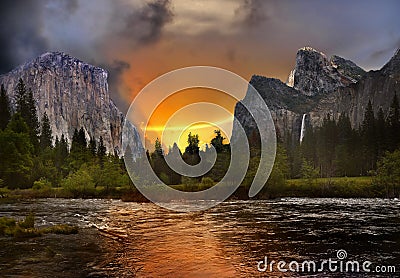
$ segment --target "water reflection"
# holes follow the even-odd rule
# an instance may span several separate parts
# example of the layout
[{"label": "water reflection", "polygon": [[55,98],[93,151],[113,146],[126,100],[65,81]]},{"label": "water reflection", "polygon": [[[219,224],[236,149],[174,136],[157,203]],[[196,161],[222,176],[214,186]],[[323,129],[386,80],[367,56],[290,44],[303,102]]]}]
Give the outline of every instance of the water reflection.
[{"label": "water reflection", "polygon": [[[23,203],[4,205],[0,206],[0,215],[17,216],[23,215],[32,210],[36,213],[38,225],[65,223],[77,224],[83,227],[97,227],[102,235],[111,241],[113,251],[103,266],[108,267],[112,276],[121,277],[129,277],[136,273],[138,277],[266,277],[278,277],[283,275],[279,272],[259,273],[257,269],[257,262],[265,257],[276,260],[318,260],[334,258],[336,250],[345,249],[352,260],[370,260],[376,264],[397,265],[400,271],[400,202],[391,200],[369,199],[288,199],[269,201],[240,201],[226,202],[204,212],[188,213],[178,213],[165,210],[151,204],[124,203],[116,200],[50,200],[27,201]],[[345,274],[316,273],[314,277],[343,277]],[[295,273],[285,273],[285,277],[302,275]]]}]

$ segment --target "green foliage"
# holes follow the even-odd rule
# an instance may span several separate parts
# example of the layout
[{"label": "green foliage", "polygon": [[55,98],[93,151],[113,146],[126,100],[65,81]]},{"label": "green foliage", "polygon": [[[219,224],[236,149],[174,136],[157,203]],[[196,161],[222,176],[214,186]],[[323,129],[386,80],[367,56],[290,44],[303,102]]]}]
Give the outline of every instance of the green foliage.
[{"label": "green foliage", "polygon": [[221,135],[221,131],[220,130],[216,130],[213,132],[217,135],[211,140],[211,143],[214,147],[217,153],[219,153],[223,151],[224,150],[224,146],[223,141],[227,138],[225,138]]},{"label": "green foliage", "polygon": [[209,188],[213,186],[214,184],[214,183],[213,179],[212,179],[208,177],[204,177],[201,179],[201,183],[202,187],[207,188]]},{"label": "green foliage", "polygon": [[119,187],[123,187],[129,185],[127,181],[125,170],[119,162],[118,158],[111,155],[108,155],[105,160],[102,167],[98,164],[94,164],[90,167],[89,172],[93,180],[96,187],[104,188],[104,193],[107,194]]},{"label": "green foliage", "polygon": [[157,139],[156,137],[155,146],[155,150],[153,154],[157,156],[162,157],[163,155],[163,151],[161,142],[158,137]]},{"label": "green foliage", "polygon": [[285,186],[286,180],[289,176],[288,157],[285,148],[281,144],[277,144],[276,156],[272,171],[266,185],[263,190],[264,195],[266,193],[270,196],[274,196],[279,191],[281,187]]},{"label": "green foliage", "polygon": [[16,225],[16,220],[12,218],[6,217],[0,217],[0,236],[9,236],[13,235],[13,230],[15,229]]},{"label": "green foliage", "polygon": [[188,135],[188,139],[187,141],[188,145],[185,150],[185,153],[188,154],[192,155],[194,154],[198,154],[199,150],[199,138],[198,134],[194,135],[193,136],[191,132]]},{"label": "green foliage", "polygon": [[95,139],[91,137],[89,143],[89,151],[90,153],[93,157],[96,156],[97,152],[97,145]]},{"label": "green foliage", "polygon": [[25,218],[23,221],[18,222],[18,226],[24,229],[33,228],[34,228],[35,221],[35,217],[33,213],[29,213]]},{"label": "green foliage", "polygon": [[170,184],[170,179],[168,175],[166,173],[162,172],[161,172],[159,176],[159,177],[164,184]]},{"label": "green foliage", "polygon": [[279,196],[292,197],[332,197],[345,198],[364,197],[366,198],[379,197],[383,196],[377,191],[372,183],[372,177],[336,177],[334,178],[318,178],[313,180],[311,183],[309,179],[291,179],[287,181],[287,185],[279,192]]},{"label": "green foliage", "polygon": [[41,151],[43,151],[47,148],[51,148],[52,146],[52,133],[50,125],[50,122],[47,114],[46,111],[43,115],[41,122],[41,131],[39,139],[40,143],[40,147]]},{"label": "green foliage", "polygon": [[75,198],[80,197],[84,198],[87,197],[93,197],[95,194],[95,184],[93,178],[89,173],[89,171],[85,165],[81,165],[83,166],[77,171],[70,174],[64,179],[61,182],[62,187],[68,192]]},{"label": "green foliage", "polygon": [[319,171],[313,167],[313,166],[310,162],[305,159],[303,159],[303,161],[301,171],[301,177],[304,179],[312,180],[317,178],[319,175]]},{"label": "green foliage", "polygon": [[6,130],[0,132],[0,176],[4,181],[4,185],[11,189],[20,188],[25,188],[31,186],[31,172],[33,165],[33,148],[28,133],[25,133],[26,129],[26,125],[19,114],[15,114],[11,120]]},{"label": "green foliage", "polygon": [[4,130],[7,126],[11,118],[11,109],[9,99],[7,95],[6,91],[3,84],[1,85],[0,94],[0,130]]},{"label": "green foliage", "polygon": [[398,149],[393,152],[388,152],[378,161],[377,175],[374,181],[376,185],[380,186],[384,189],[385,197],[400,197],[400,149]]},{"label": "green foliage", "polygon": [[52,188],[52,183],[44,178],[42,176],[40,179],[34,182],[32,189],[37,190],[48,190]]},{"label": "green foliage", "polygon": [[389,143],[388,148],[389,151],[393,151],[399,147],[400,129],[400,110],[398,98],[396,93],[395,93],[390,107],[389,109],[387,121],[388,130],[387,134]]},{"label": "green foliage", "polygon": [[196,178],[183,176],[182,179],[182,184],[191,187],[189,186],[194,186],[198,183],[198,179]]},{"label": "green foliage", "polygon": [[364,119],[358,130],[351,127],[350,120],[348,116],[344,114],[340,115],[337,122],[328,115],[324,120],[321,126],[314,129],[311,127],[306,127],[306,133],[302,142],[299,146],[296,143],[289,140],[286,144],[289,155],[289,163],[291,167],[291,177],[297,178],[302,176],[301,171],[301,164],[305,158],[311,164],[314,169],[318,169],[321,176],[325,177],[344,176],[354,176],[365,175],[376,170],[377,162],[387,150],[393,150],[399,143],[400,137],[399,111],[397,97],[395,94],[387,120],[381,107],[378,111],[376,118],[371,100],[369,101],[364,114]]},{"label": "green foliage", "polygon": [[39,146],[38,136],[39,132],[39,125],[36,108],[35,101],[33,97],[32,89],[27,89],[22,79],[19,79],[17,86],[16,95],[17,113],[19,113],[22,117],[28,126],[29,134],[30,139],[35,151],[37,151]]},{"label": "green foliage", "polygon": [[0,236],[13,236],[16,238],[29,238],[41,236],[43,234],[51,233],[58,234],[74,234],[78,233],[78,227],[65,224],[56,225],[40,229],[35,228],[35,218],[33,213],[31,213],[22,221],[17,222],[14,218],[4,217],[0,217]]},{"label": "green foliage", "polygon": [[3,180],[0,179],[0,198],[4,198],[7,197],[10,192],[11,191],[7,188],[5,187],[1,187],[3,186]]},{"label": "green foliage", "polygon": [[[205,176],[210,178],[214,181],[220,181],[225,175],[229,167],[230,164],[231,154],[228,146],[228,151],[224,152],[217,153],[217,157],[215,163],[209,172]],[[224,145],[225,150],[226,149],[226,145]]]},{"label": "green foliage", "polygon": [[103,138],[104,137],[100,136],[99,141],[98,151],[97,153],[101,160],[106,154],[106,147],[104,145]]},{"label": "green foliage", "polygon": [[68,148],[68,144],[63,135],[62,134],[60,142],[58,139],[58,137],[56,137],[55,146],[53,151],[54,153],[54,165],[61,176],[64,177],[67,171],[66,170],[66,164],[69,153]]}]

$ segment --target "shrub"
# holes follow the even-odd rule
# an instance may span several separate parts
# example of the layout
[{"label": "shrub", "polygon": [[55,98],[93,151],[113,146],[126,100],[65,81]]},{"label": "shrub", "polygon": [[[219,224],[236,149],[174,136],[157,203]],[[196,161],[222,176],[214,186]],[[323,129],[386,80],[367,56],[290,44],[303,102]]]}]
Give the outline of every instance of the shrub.
[{"label": "shrub", "polygon": [[51,182],[44,178],[40,178],[39,180],[35,181],[32,188],[36,190],[46,190],[51,189],[52,185]]},{"label": "shrub", "polygon": [[27,216],[26,216],[24,220],[19,222],[18,221],[18,226],[25,229],[34,228],[35,218],[34,214],[32,213],[31,213]]},{"label": "shrub", "polygon": [[16,222],[16,220],[12,218],[4,217],[0,217],[0,236],[13,236],[16,238],[29,238],[41,236],[43,234],[53,233],[54,234],[78,234],[78,227],[66,224],[56,225],[40,229],[34,227],[35,218],[33,213],[31,213],[22,221]]},{"label": "shrub", "polygon": [[79,170],[74,173],[71,173],[67,178],[63,179],[61,183],[64,189],[68,192],[72,194],[75,198],[79,197],[83,197],[94,196],[95,194],[95,185],[93,179],[89,173],[83,165]]},{"label": "shrub", "polygon": [[25,229],[18,225],[14,228],[13,232],[13,236],[16,238],[29,238],[41,236],[41,231],[35,228],[29,228]]},{"label": "shrub", "polygon": [[16,225],[16,223],[15,219],[6,217],[1,217],[0,220],[0,235],[3,236],[8,236],[13,235],[13,231]]}]

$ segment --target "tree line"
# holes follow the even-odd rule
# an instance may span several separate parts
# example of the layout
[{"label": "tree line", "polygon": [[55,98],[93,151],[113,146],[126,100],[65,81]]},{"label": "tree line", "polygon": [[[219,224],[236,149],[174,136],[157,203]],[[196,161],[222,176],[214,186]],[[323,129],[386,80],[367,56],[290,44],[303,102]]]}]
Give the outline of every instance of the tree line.
[{"label": "tree line", "polygon": [[352,127],[348,115],[344,114],[340,115],[338,120],[333,119],[329,114],[325,117],[321,126],[317,127],[307,126],[305,135],[301,143],[287,139],[285,145],[288,151],[290,170],[290,174],[292,178],[302,177],[310,172],[310,166],[316,176],[325,177],[362,176],[375,174],[377,170],[379,162],[387,152],[392,152],[399,148],[400,138],[400,110],[397,94],[395,94],[386,117],[381,107],[375,115],[371,101],[369,101],[364,113],[364,118],[360,126],[356,128]]},{"label": "tree line", "polygon": [[110,194],[115,187],[131,187],[132,185],[127,175],[123,161],[116,155],[108,153],[101,135],[97,140],[91,136],[88,142],[83,128],[75,129],[70,146],[65,136],[53,138],[50,121],[46,111],[42,116],[39,124],[37,112],[32,90],[27,88],[21,78],[16,87],[16,107],[14,112],[11,108],[5,87],[1,85],[0,101],[0,187],[6,187],[10,189],[24,188],[47,189],[54,187],[63,187],[74,197],[93,196],[97,193]]},{"label": "tree line", "polygon": [[[0,93],[0,187],[6,187],[10,189],[29,188],[44,190],[51,188],[63,188],[72,197],[85,197],[119,195],[125,191],[134,191],[133,184],[128,175],[122,159],[106,150],[102,136],[97,139],[89,136],[89,140],[83,127],[75,129],[70,145],[65,136],[53,138],[50,121],[45,111],[39,123],[32,91],[25,86],[21,78],[16,87],[16,103],[15,112],[11,108],[7,93],[2,85]],[[328,113],[320,127],[307,126],[304,138],[301,143],[288,137],[278,142],[276,158],[271,175],[261,194],[271,196],[281,188],[289,178],[303,178],[357,176],[372,175],[376,176],[376,183],[384,186],[388,196],[397,195],[400,179],[400,173],[397,169],[400,164],[400,109],[396,93],[386,116],[381,108],[375,115],[371,101],[367,105],[362,124],[356,128],[352,128],[348,115],[342,114],[336,121]],[[214,137],[210,142],[217,154],[216,160],[210,171],[200,177],[193,178],[182,176],[171,169],[166,162],[166,157],[176,155],[189,165],[199,164],[202,152],[206,158],[211,149],[208,144],[203,151],[199,146],[199,135],[190,133],[183,154],[176,143],[170,147],[168,153],[164,152],[161,141],[157,138],[152,152],[146,150],[146,157],[160,180],[169,185],[185,185],[184,190],[212,186],[223,178],[230,164],[231,154],[230,144],[225,142],[220,130],[214,130]],[[246,191],[251,184],[258,168],[260,156],[259,140],[252,133],[248,138],[251,145],[249,167],[239,190],[244,191],[243,196],[247,196]],[[133,155],[128,149],[124,156],[129,157]],[[213,162],[205,160],[205,164]]]}]

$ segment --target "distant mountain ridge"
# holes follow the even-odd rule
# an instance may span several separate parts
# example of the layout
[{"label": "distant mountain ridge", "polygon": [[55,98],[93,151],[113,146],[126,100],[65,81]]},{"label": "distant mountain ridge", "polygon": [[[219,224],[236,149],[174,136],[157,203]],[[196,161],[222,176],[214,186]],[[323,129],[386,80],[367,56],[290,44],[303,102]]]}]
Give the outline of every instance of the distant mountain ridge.
[{"label": "distant mountain ridge", "polygon": [[[64,134],[70,144],[75,128],[83,127],[87,138],[93,137],[97,142],[102,135],[107,151],[123,154],[121,140],[124,117],[110,97],[108,89],[108,74],[106,70],[89,64],[62,52],[47,52],[7,73],[0,76],[0,84],[4,85],[10,98],[11,105],[15,110],[15,91],[18,81],[21,77],[27,88],[31,88],[36,103],[39,121],[45,111],[48,115],[54,139]],[[141,147],[140,139],[136,129],[132,124],[133,134],[137,135],[135,146],[138,151]]]},{"label": "distant mountain ridge", "polygon": [[[277,79],[254,75],[249,83],[257,89],[270,109],[275,125],[278,137],[282,139],[291,135],[294,139],[299,138],[302,119],[304,114],[308,125],[320,126],[323,120],[328,114],[337,120],[341,114],[348,114],[353,127],[357,127],[362,123],[365,109],[370,99],[376,113],[381,106],[386,114],[395,93],[400,91],[400,55],[398,50],[390,60],[381,70],[366,72],[350,60],[334,55],[329,60],[325,54],[310,47],[305,47],[298,50],[296,57],[296,65],[290,73],[286,84]],[[256,125],[239,101],[235,109],[235,117],[242,123],[247,134],[253,134]],[[258,106],[257,102],[251,105]]]}]

